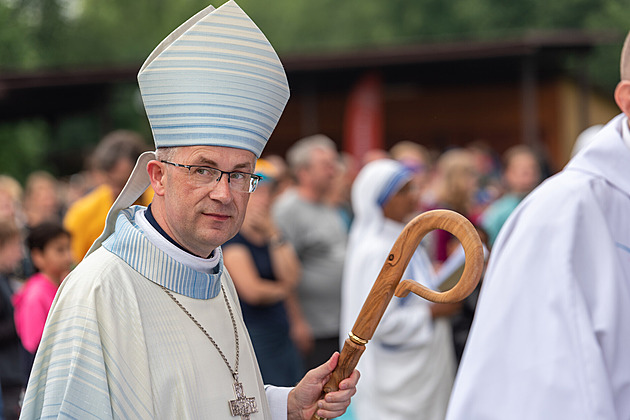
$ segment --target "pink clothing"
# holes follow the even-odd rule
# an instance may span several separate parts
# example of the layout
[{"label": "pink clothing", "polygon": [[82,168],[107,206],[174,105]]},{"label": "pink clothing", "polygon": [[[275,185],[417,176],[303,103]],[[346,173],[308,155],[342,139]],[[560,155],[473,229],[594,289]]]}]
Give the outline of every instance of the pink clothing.
[{"label": "pink clothing", "polygon": [[40,342],[47,316],[57,291],[58,287],[44,275],[40,273],[36,273],[35,275],[31,276],[25,285],[17,292],[13,295],[14,315],[16,329],[19,336],[25,349],[31,353],[35,353]]}]

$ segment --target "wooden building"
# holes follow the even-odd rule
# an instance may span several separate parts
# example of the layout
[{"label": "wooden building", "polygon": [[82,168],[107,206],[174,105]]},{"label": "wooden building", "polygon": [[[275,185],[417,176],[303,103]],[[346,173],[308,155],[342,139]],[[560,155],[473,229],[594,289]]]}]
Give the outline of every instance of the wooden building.
[{"label": "wooden building", "polygon": [[[513,144],[528,143],[548,155],[552,168],[559,169],[568,161],[575,138],[584,129],[591,125],[605,122],[618,112],[611,93],[602,94],[592,89],[583,62],[593,47],[603,44],[622,44],[621,36],[570,32],[526,36],[512,40],[440,43],[363,50],[287,55],[281,57],[289,78],[291,98],[265,152],[283,154],[293,142],[306,135],[324,133],[337,142],[341,149],[349,149],[359,156],[372,147],[388,148],[400,140],[412,140],[439,151],[452,146],[483,140],[499,154]],[[53,124],[70,115],[81,113],[99,114],[102,132],[92,137],[96,139],[112,128],[106,105],[113,100],[112,87],[122,84],[134,85],[138,66],[93,70],[45,71],[22,74],[0,74],[0,121],[41,116]]]},{"label": "wooden building", "polygon": [[[270,144],[269,150],[281,152],[291,141],[321,131],[348,148],[348,125],[352,123],[349,97],[364,85],[369,85],[380,104],[372,109],[374,118],[381,121],[368,136],[373,136],[372,143],[387,149],[400,140],[412,140],[439,151],[452,146],[461,146],[478,141],[485,142],[498,153],[517,143],[530,144],[548,156],[552,167],[559,169],[568,161],[575,140],[581,131],[594,124],[604,123],[619,112],[612,97],[592,89],[583,63],[593,46],[606,42],[611,42],[611,38],[580,33],[558,33],[543,35],[534,35],[515,40],[425,45],[316,55],[292,56],[283,59],[290,78],[292,96]],[[567,60],[572,60],[580,71],[573,74],[567,70]]]}]

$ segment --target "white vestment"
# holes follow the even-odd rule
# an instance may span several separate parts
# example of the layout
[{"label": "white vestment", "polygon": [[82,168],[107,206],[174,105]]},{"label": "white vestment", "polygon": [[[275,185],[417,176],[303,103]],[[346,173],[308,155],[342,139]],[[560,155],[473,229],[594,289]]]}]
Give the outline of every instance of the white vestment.
[{"label": "white vestment", "polygon": [[630,150],[622,137],[622,130],[628,138],[627,118],[620,116],[611,121],[590,145],[573,159],[562,172],[542,184],[521,203],[501,230],[491,254],[475,317],[449,406],[448,419],[555,419],[630,419]]},{"label": "white vestment", "polygon": [[[352,400],[352,410],[358,420],[382,419],[395,420],[443,420],[455,373],[454,355],[450,325],[447,319],[433,320],[430,310],[430,303],[413,294],[403,299],[393,297],[372,338],[368,343],[357,367],[362,376],[357,386],[357,393]],[[351,230],[342,286],[341,340],[345,340],[356,320],[360,310],[394,243],[403,229],[404,225],[385,218],[379,200],[384,191],[391,190],[394,184],[398,184],[396,190],[408,182],[412,174],[401,175],[402,164],[387,160],[373,162],[365,167],[358,176],[353,186],[352,199],[355,216]],[[430,287],[434,286],[435,275],[425,251],[420,246],[408,266],[403,279],[413,279]]]},{"label": "white vestment", "polygon": [[[89,419],[233,419],[227,402],[236,399],[232,377],[222,358],[206,336],[171,299],[159,285],[167,287],[214,339],[231,365],[235,366],[235,341],[233,327],[221,289],[222,284],[236,319],[240,348],[238,372],[246,397],[256,397],[259,413],[252,414],[250,419],[271,419],[270,410],[252,346],[240,313],[240,307],[234,286],[220,259],[216,273],[199,272],[181,263],[151,241],[139,227],[135,215],[143,208],[133,207],[120,212],[115,233],[90,255],[64,280],[51,309],[31,374],[21,418],[28,419],[51,417]],[[278,418],[286,417],[286,393],[283,412]]]}]

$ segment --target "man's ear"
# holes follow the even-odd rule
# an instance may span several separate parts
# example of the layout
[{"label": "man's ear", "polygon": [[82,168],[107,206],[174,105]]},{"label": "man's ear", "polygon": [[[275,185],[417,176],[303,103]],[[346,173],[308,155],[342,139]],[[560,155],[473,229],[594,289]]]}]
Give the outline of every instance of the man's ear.
[{"label": "man's ear", "polygon": [[630,81],[626,80],[621,80],[618,84],[615,90],[614,96],[616,102],[620,109],[626,116],[630,116]]},{"label": "man's ear", "polygon": [[165,173],[165,165],[160,162],[156,160],[152,160],[147,163],[147,171],[151,181],[151,185],[156,195],[163,196],[165,191],[166,174]]}]

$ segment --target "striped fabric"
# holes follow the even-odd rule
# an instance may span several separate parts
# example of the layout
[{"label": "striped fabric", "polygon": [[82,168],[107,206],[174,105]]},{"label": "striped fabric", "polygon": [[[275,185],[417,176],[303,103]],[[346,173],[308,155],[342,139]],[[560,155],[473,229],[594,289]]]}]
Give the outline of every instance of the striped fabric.
[{"label": "striped fabric", "polygon": [[138,80],[145,107],[152,129],[156,147],[202,145],[234,147],[251,151],[259,157],[278,121],[289,97],[289,91],[286,76],[280,60],[265,36],[235,2],[231,0],[215,10],[210,6],[191,18],[165,39],[147,59],[138,74]]},{"label": "striped fabric", "polygon": [[220,279],[223,269],[222,255],[218,266],[220,271],[216,274],[209,274],[196,271],[171,258],[164,252],[151,243],[141,231],[134,221],[136,212],[145,208],[140,206],[133,206],[120,212],[115,229],[116,233],[103,242],[103,247],[118,256],[135,270],[143,276],[179,294],[198,299],[208,299],[217,296],[220,291]]}]

